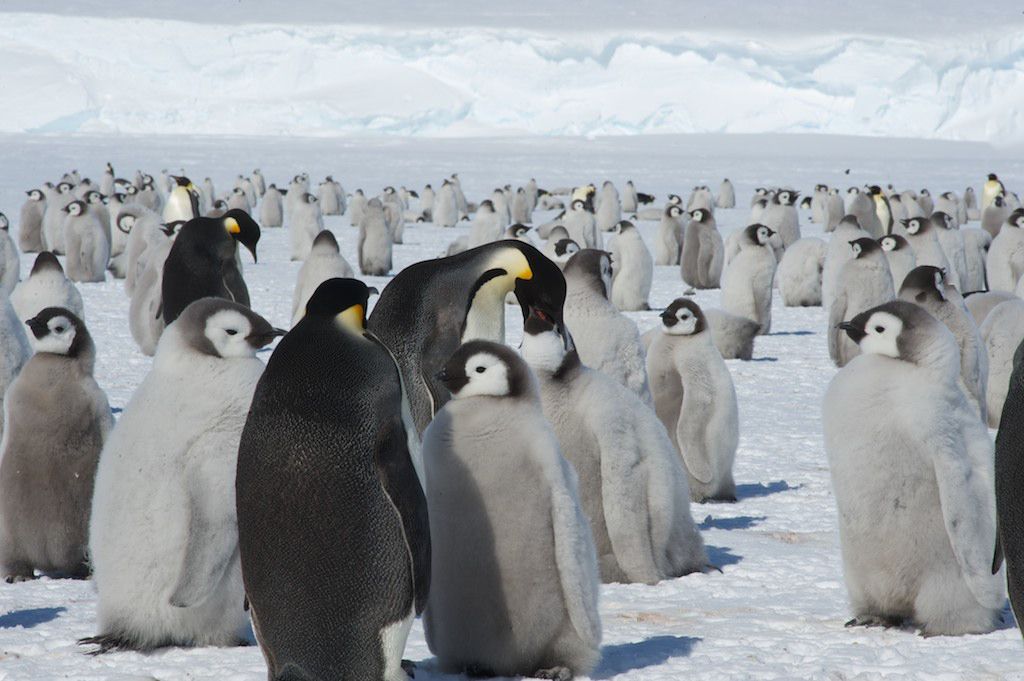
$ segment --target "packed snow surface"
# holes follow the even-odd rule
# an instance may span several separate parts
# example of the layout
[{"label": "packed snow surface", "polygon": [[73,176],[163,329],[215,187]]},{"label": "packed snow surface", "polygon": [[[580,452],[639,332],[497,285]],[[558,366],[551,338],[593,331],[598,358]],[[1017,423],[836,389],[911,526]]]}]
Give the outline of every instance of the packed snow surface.
[{"label": "packed snow surface", "polygon": [[[675,679],[1024,679],[1024,646],[1007,607],[1001,629],[983,636],[923,638],[912,630],[848,629],[835,508],[822,441],[819,407],[834,370],[827,356],[823,310],[783,308],[776,297],[771,335],[757,339],[754,362],[728,361],[739,398],[741,441],[736,463],[739,502],[691,506],[719,573],[695,574],[655,585],[602,586],[603,658],[592,678],[655,681]],[[0,210],[15,217],[26,190],[73,167],[95,178],[109,159],[122,177],[141,167],[153,173],[183,168],[197,178],[210,175],[223,193],[237,174],[260,166],[269,181],[282,183],[298,172],[309,171],[314,183],[330,172],[351,191],[361,186],[370,196],[388,184],[416,189],[458,171],[470,200],[479,200],[504,183],[523,184],[532,176],[547,187],[629,179],[659,199],[728,176],[737,187],[737,209],[717,212],[718,225],[727,234],[747,224],[747,200],[756,185],[787,184],[806,190],[819,181],[844,187],[874,181],[936,192],[980,184],[986,173],[996,170],[1009,188],[1024,187],[1024,163],[983,145],[788,136],[469,140],[274,140],[243,138],[0,136],[6,159],[0,167]],[[154,680],[165,681],[264,681],[267,673],[258,647],[182,649],[86,656],[74,641],[96,633],[96,597],[90,582],[43,579],[0,587],[0,679]],[[130,339],[123,283],[81,284],[88,325],[98,346],[96,377],[115,409],[123,407],[151,364]],[[260,243],[260,263],[244,265],[254,309],[278,326],[288,326],[297,263],[290,263],[286,231],[267,229]],[[408,226],[405,244],[395,247],[396,269],[440,253],[466,226],[443,230],[426,224]],[[437,673],[419,623],[415,624],[405,656],[419,664],[416,681],[457,678]],[[658,267],[651,299],[652,307],[662,308],[685,290],[675,267]],[[356,263],[356,231],[346,217],[326,219],[349,262]],[[509,342],[517,344],[522,331],[518,310],[509,306]],[[656,324],[658,311],[630,314],[644,330]],[[700,305],[717,306],[718,290],[697,294]],[[650,244],[657,223],[641,223],[641,231]],[[805,235],[821,233],[800,214]],[[366,281],[381,288],[389,279],[375,277]],[[22,268],[26,274],[33,258],[23,257]]]}]

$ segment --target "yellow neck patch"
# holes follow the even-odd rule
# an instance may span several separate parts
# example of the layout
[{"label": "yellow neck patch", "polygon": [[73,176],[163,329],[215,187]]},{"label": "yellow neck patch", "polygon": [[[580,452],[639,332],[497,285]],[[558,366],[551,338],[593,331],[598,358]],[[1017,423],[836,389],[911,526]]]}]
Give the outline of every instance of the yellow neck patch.
[{"label": "yellow neck patch", "polygon": [[346,309],[336,316],[336,320],[344,327],[354,332],[361,333],[364,331],[364,309],[362,305],[357,304]]}]

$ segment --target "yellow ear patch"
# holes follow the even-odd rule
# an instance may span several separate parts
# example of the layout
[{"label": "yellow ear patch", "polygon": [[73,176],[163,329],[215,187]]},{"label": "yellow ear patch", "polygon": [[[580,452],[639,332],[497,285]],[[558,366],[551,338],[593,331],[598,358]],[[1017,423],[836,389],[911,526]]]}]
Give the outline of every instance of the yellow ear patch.
[{"label": "yellow ear patch", "polygon": [[236,219],[231,217],[229,217],[224,219],[223,223],[225,228],[228,232],[232,234],[237,234],[241,232],[240,227]]},{"label": "yellow ear patch", "polygon": [[363,321],[364,317],[364,309],[362,305],[356,304],[346,309],[336,316],[336,320],[345,327],[361,333],[364,329]]}]

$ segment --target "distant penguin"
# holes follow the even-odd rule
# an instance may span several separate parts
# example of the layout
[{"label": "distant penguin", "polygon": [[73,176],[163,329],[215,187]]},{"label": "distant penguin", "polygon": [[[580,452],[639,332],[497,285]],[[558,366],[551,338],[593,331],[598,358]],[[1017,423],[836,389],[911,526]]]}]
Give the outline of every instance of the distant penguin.
[{"label": "distant penguin", "polygon": [[265,195],[266,189],[267,188],[264,176],[258,167],[251,172],[250,179],[257,192],[258,196],[262,199]]},{"label": "distant penguin", "polygon": [[67,308],[79,318],[84,320],[84,309],[81,295],[73,282],[68,279],[59,261],[51,252],[43,251],[37,256],[29,276],[24,280],[18,283],[10,297],[10,301],[19,319],[24,322],[40,313],[44,308],[55,307]]},{"label": "distant penguin", "polygon": [[650,310],[649,299],[653,278],[653,260],[639,232],[631,222],[622,220],[614,228],[615,239],[612,248],[613,277],[611,299],[617,308],[622,311]]},{"label": "distant penguin", "polygon": [[912,218],[903,223],[904,236],[914,251],[917,266],[930,265],[941,269],[946,273],[947,281],[955,282],[959,286],[959,279],[944,251],[936,233],[937,229],[930,218]]},{"label": "distant penguin", "polygon": [[896,296],[888,260],[879,244],[872,239],[863,237],[850,242],[849,246],[854,254],[854,258],[844,264],[838,276],[828,308],[827,338],[830,358],[839,367],[843,367],[860,352],[857,343],[841,330],[840,324],[862,311],[893,300]]},{"label": "distant penguin", "polygon": [[874,205],[874,210],[882,233],[874,235],[876,239],[885,234],[892,233],[894,221],[891,205],[885,194],[878,185],[874,185],[869,188],[869,193]]},{"label": "distant penguin", "polygon": [[631,179],[626,181],[621,199],[621,210],[627,214],[636,212],[639,206],[638,195],[634,184]]},{"label": "distant penguin", "polygon": [[725,248],[714,217],[709,210],[701,208],[690,211],[682,246],[680,261],[681,276],[684,282],[695,289],[705,289],[718,288],[720,284],[725,254]]},{"label": "distant penguin", "polygon": [[1014,292],[1024,270],[1024,209],[1017,209],[1007,218],[1003,227],[993,239],[986,258],[986,271],[989,290]]},{"label": "distant penguin", "polygon": [[805,202],[809,200],[811,212],[811,222],[821,225],[825,231],[829,231],[828,226],[828,203],[829,187],[824,184],[817,184],[812,195],[804,199]]},{"label": "distant penguin", "polygon": [[557,239],[549,239],[548,243],[550,247],[545,249],[545,254],[557,264],[560,269],[564,269],[569,259],[582,250],[579,244],[570,238],[566,237]]},{"label": "distant penguin", "polygon": [[709,188],[705,185],[700,185],[694,187],[687,201],[687,210],[690,212],[700,209],[713,213],[715,204]]},{"label": "distant penguin", "polygon": [[93,501],[89,547],[98,597],[98,635],[81,642],[100,645],[100,652],[118,649],[149,649],[166,646],[232,646],[243,642],[247,623],[238,553],[234,482],[239,439],[263,365],[255,352],[278,335],[268,322],[243,306],[222,299],[208,298],[192,302],[163,334],[151,370],[131,398],[100,456]]},{"label": "distant penguin", "polygon": [[354,278],[354,270],[341,254],[336,238],[330,230],[323,230],[314,240],[311,252],[299,271],[294,291],[292,310],[292,323],[293,327],[304,316],[306,304],[321,283],[332,278]]},{"label": "distant penguin", "polygon": [[98,192],[94,190],[87,191],[85,196],[82,200],[86,205],[87,212],[98,219],[102,227],[104,237],[107,243],[108,248],[112,248],[112,236],[111,231],[112,225],[111,214],[106,203],[104,203],[104,197]]},{"label": "distant penguin", "polygon": [[988,367],[988,357],[978,327],[968,312],[960,295],[956,288],[946,283],[942,270],[926,265],[917,267],[909,273],[900,288],[898,294],[900,299],[917,304],[949,328],[957,341],[961,370],[961,377],[967,393],[968,401],[972,403],[984,423],[987,419],[986,402]]},{"label": "distant penguin", "polygon": [[993,199],[991,203],[984,208],[980,216],[981,228],[989,233],[994,239],[999,234],[1001,229],[1011,212],[1003,196],[997,194]]},{"label": "distant penguin", "polygon": [[124,271],[124,282],[126,294],[131,298],[139,277],[145,268],[147,256],[146,252],[152,243],[160,243],[165,237],[165,227],[159,215],[148,209],[137,204],[128,204],[121,209],[115,222],[114,241],[123,244],[123,254],[114,259],[114,266]]},{"label": "distant penguin", "polygon": [[374,198],[367,203],[360,227],[358,245],[359,263],[362,274],[372,276],[384,276],[390,273],[393,267],[392,258],[392,243],[391,234],[386,224],[383,205],[378,199]]},{"label": "distant penguin", "polygon": [[0,295],[0,437],[3,433],[3,397],[5,393],[31,355],[32,349],[26,334],[26,327],[15,311],[7,295]]},{"label": "distant penguin", "polygon": [[622,220],[622,211],[618,192],[613,183],[607,181],[603,183],[599,198],[599,202],[597,212],[595,217],[597,230],[604,232],[612,231],[616,224]]},{"label": "distant penguin", "polygon": [[660,333],[656,332],[648,350],[647,367],[651,382],[655,410],[680,455],[688,474],[691,499],[698,502],[737,500],[732,470],[739,439],[738,407],[732,379],[723,359],[713,343],[704,314],[695,302],[687,298],[676,298],[661,315],[662,324]]},{"label": "distant penguin", "polygon": [[827,223],[825,227],[826,232],[833,232],[845,215],[845,208],[838,188],[832,188],[828,191],[827,202]]},{"label": "distant penguin", "polygon": [[360,225],[366,209],[367,201],[366,197],[361,189],[356,189],[349,206],[348,213],[351,225],[357,227]]},{"label": "distant penguin", "polygon": [[402,656],[410,626],[425,606],[431,582],[431,535],[421,478],[423,468],[401,376],[392,354],[364,325],[370,289],[354,279],[331,279],[320,285],[308,303],[306,316],[278,343],[257,386],[239,446],[235,492],[240,559],[250,615],[272,679],[404,679]]},{"label": "distant penguin", "polygon": [[267,187],[260,206],[260,225],[264,228],[273,228],[282,227],[284,223],[283,217],[284,209],[284,198],[287,190],[280,190],[272,183]]},{"label": "distant penguin", "polygon": [[671,442],[654,412],[630,391],[610,377],[583,364],[574,351],[568,350],[550,322],[532,315],[526,320],[521,353],[537,376],[544,414],[554,429],[562,451],[579,476],[581,505],[592,529],[602,581],[653,583],[703,569],[708,564],[702,541],[689,512],[690,493],[685,472]]},{"label": "distant penguin", "polygon": [[655,242],[654,254],[655,264],[673,266],[679,265],[681,251],[683,246],[684,228],[683,217],[684,211],[682,207],[676,204],[669,204],[664,209],[658,229],[658,233]]},{"label": "distant penguin", "polygon": [[917,201],[921,209],[923,215],[927,216],[934,212],[934,202],[928,189],[923,187],[918,194]]},{"label": "distant penguin", "polygon": [[515,223],[506,228],[503,237],[507,239],[516,239],[532,245],[532,241],[529,236],[531,228],[525,224]]},{"label": "distant penguin", "polygon": [[420,209],[422,218],[428,222],[433,222],[433,213],[436,195],[431,185],[427,183],[424,188],[420,193]]},{"label": "distant penguin", "polygon": [[340,215],[342,211],[337,189],[333,182],[328,178],[318,185],[317,196],[323,215]]},{"label": "distant penguin", "polygon": [[989,632],[996,627],[1005,598],[999,579],[991,574],[992,550],[996,538],[991,439],[958,386],[959,367],[955,340],[945,327],[917,305],[896,300],[862,312],[843,323],[843,330],[860,345],[862,354],[833,377],[824,399],[823,414],[825,445],[837,507],[844,576],[854,617],[846,626],[896,626],[907,623],[920,627],[925,635],[954,635]]},{"label": "distant penguin", "polygon": [[171,176],[174,185],[164,206],[162,215],[164,223],[169,223],[177,221],[187,221],[200,216],[200,193],[188,177],[180,176]]},{"label": "distant penguin", "polygon": [[383,196],[382,203],[385,221],[389,233],[394,244],[402,244],[404,241],[405,219],[404,214],[404,208],[398,195],[392,187],[387,187]]},{"label": "distant penguin", "polygon": [[291,204],[291,209],[288,215],[288,228],[291,251],[290,257],[292,261],[303,261],[308,257],[314,239],[324,228],[322,211],[317,198],[313,194],[305,193]]},{"label": "distant penguin", "polygon": [[496,241],[502,237],[503,227],[491,200],[484,200],[480,204],[471,224],[466,247],[472,248]]},{"label": "distant penguin", "polygon": [[34,569],[49,574],[79,578],[88,577],[87,548],[89,519],[94,477],[101,448],[114,422],[106,396],[94,379],[95,346],[82,320],[65,308],[48,307],[27,322],[35,351],[8,389],[4,399],[4,429],[0,455],[0,575],[9,582],[32,579]]},{"label": "distant penguin", "polygon": [[960,229],[964,243],[964,253],[966,269],[966,274],[962,290],[967,293],[987,290],[987,280],[985,268],[985,260],[993,239],[986,231],[976,228]]},{"label": "distant penguin", "polygon": [[42,230],[44,245],[48,250],[60,255],[65,253],[63,226],[67,215],[64,210],[69,203],[75,199],[71,185],[65,182],[61,182],[53,189],[43,188],[46,198],[42,226]]},{"label": "distant penguin", "polygon": [[855,216],[849,215],[843,217],[831,234],[827,247],[826,257],[822,275],[822,297],[825,307],[829,304],[837,280],[842,267],[846,262],[853,259],[855,255],[850,246],[850,242],[860,238],[870,238],[869,234],[861,228]]},{"label": "distant penguin", "polygon": [[495,188],[490,197],[501,231],[511,222],[511,215],[508,201],[503,189],[499,188]]},{"label": "distant penguin", "polygon": [[454,196],[458,213],[457,216],[460,219],[468,216],[469,212],[469,206],[461,185],[461,181],[455,172],[449,178],[449,182]]},{"label": "distant penguin", "polygon": [[221,217],[228,211],[229,207],[227,202],[222,199],[215,199],[212,203],[210,210],[206,213],[204,217],[214,218]]},{"label": "distant penguin", "polygon": [[735,191],[733,185],[729,179],[725,178],[721,183],[717,195],[715,204],[717,208],[726,209],[731,209],[735,207]]},{"label": "distant penguin", "polygon": [[528,224],[533,222],[532,212],[533,208],[531,204],[526,191],[523,187],[519,187],[514,195],[511,206],[511,219],[513,223]]},{"label": "distant penguin", "polygon": [[487,341],[475,341],[462,345],[445,365],[440,377],[454,397],[436,415],[424,434],[423,452],[432,546],[431,589],[423,623],[428,644],[443,672],[566,679],[590,673],[600,657],[599,570],[590,528],[580,506],[577,475],[561,453],[558,440],[544,416],[535,377],[522,359],[511,348]]},{"label": "distant penguin", "polygon": [[804,237],[790,245],[786,250],[778,267],[777,276],[779,291],[784,304],[788,307],[822,306],[822,276],[827,250],[826,242],[814,237]]},{"label": "distant penguin", "polygon": [[602,249],[603,240],[596,228],[596,220],[594,214],[587,208],[586,203],[583,199],[574,199],[561,222],[571,238],[583,248],[589,248]]},{"label": "distant penguin", "polygon": [[987,423],[990,428],[999,428],[1001,417],[1010,386],[1011,377],[1014,367],[1014,357],[1018,347],[1024,342],[1024,300],[1015,298],[994,306],[981,324],[979,330],[988,362],[988,372],[985,397],[986,403]]},{"label": "distant penguin", "polygon": [[247,213],[251,213],[253,208],[244,190],[239,187],[235,187],[225,198],[228,210],[241,210]]},{"label": "distant penguin", "polygon": [[84,203],[76,200],[68,204],[64,210],[67,214],[64,226],[65,243],[67,251],[66,263],[68,276],[72,281],[83,282],[105,282],[106,269],[109,259],[110,245],[105,236],[105,228],[96,217],[88,212]]},{"label": "distant penguin", "polygon": [[947,279],[953,283],[962,291],[966,291],[967,269],[964,238],[962,232],[951,215],[938,211],[929,216],[941,248],[952,268],[952,272],[947,272]]},{"label": "distant penguin", "polygon": [[0,212],[0,297],[6,298],[12,293],[20,278],[20,260],[17,247],[9,232],[9,222],[7,216]]},{"label": "distant penguin", "polygon": [[432,220],[434,225],[440,227],[454,227],[457,223],[459,219],[459,209],[454,186],[446,179],[436,193],[432,209]]},{"label": "distant penguin", "polygon": [[761,217],[760,221],[776,233],[782,244],[782,249],[775,248],[777,257],[781,257],[781,250],[786,248],[801,238],[799,223],[799,215],[796,207],[796,203],[799,197],[799,191],[784,189],[777,192],[772,198],[767,209]]},{"label": "distant penguin", "polygon": [[771,325],[771,310],[772,288],[776,266],[776,262],[770,241],[775,232],[761,224],[751,224],[741,232],[740,251],[729,264],[722,278],[721,304],[726,312],[746,317],[758,323],[760,335],[769,333]]},{"label": "distant penguin", "polygon": [[879,219],[874,200],[870,194],[852,187],[848,190],[846,208],[846,213],[856,217],[858,224],[871,238],[876,239],[884,235],[885,231]]},{"label": "distant penguin", "polygon": [[46,203],[42,190],[33,189],[26,192],[27,198],[21,208],[18,229],[18,243],[22,251],[28,253],[44,251],[41,232]]},{"label": "distant penguin", "polygon": [[248,307],[250,303],[248,290],[236,259],[237,242],[246,247],[256,260],[256,246],[260,237],[259,227],[246,212],[233,209],[220,218],[196,218],[182,226],[165,261],[161,287],[162,297],[162,314],[165,324],[170,325],[191,302],[206,297],[215,297],[228,299]]},{"label": "distant penguin", "polygon": [[612,262],[608,253],[587,248],[573,255],[563,268],[567,289],[564,311],[564,317],[580,359],[588,367],[600,371],[629,389],[646,404],[651,405],[651,397],[645,365],[645,355],[636,323],[618,310],[609,298],[612,288]]},{"label": "distant penguin", "polygon": [[109,196],[113,194],[115,190],[115,174],[114,169],[111,163],[107,161],[105,169],[100,181],[99,190],[103,195]]},{"label": "distant penguin", "polygon": [[982,196],[981,207],[983,210],[993,203],[996,196],[1005,192],[1005,188],[1003,184],[999,179],[995,173],[989,173],[982,189]]},{"label": "distant penguin", "polygon": [[909,272],[916,267],[916,258],[913,250],[905,238],[898,234],[889,234],[877,240],[887,260],[893,282],[894,290],[898,290]]}]

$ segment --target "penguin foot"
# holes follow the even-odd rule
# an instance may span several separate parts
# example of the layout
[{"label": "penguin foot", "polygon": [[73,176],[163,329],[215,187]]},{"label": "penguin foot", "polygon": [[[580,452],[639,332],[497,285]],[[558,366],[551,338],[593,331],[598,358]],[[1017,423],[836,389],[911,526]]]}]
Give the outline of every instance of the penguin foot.
[{"label": "penguin foot", "polygon": [[844,624],[848,628],[860,626],[871,628],[876,627],[890,628],[900,626],[900,621],[893,618],[875,615],[858,615]]},{"label": "penguin foot", "polygon": [[95,656],[107,653],[112,651],[135,650],[137,646],[134,646],[127,640],[115,634],[101,634],[96,636],[83,638],[77,641],[79,646],[95,645],[99,648],[85,652],[91,656]]},{"label": "penguin foot", "polygon": [[537,670],[534,674],[534,678],[544,679],[548,679],[556,681],[570,681],[573,677],[573,673],[569,668],[560,666],[550,668]]},{"label": "penguin foot", "polygon": [[4,576],[4,581],[8,584],[20,583],[36,579],[34,573],[30,572],[28,573],[20,573],[8,574]]},{"label": "penguin foot", "polygon": [[416,663],[410,660],[403,659],[401,662],[401,667],[406,674],[411,678],[415,678]]},{"label": "penguin foot", "polygon": [[466,675],[471,678],[487,678],[496,676],[493,671],[484,667],[477,665],[469,665],[463,670]]},{"label": "penguin foot", "polygon": [[718,566],[713,564],[707,563],[709,564],[704,565],[701,572],[705,574],[715,571],[723,575],[723,570]]}]

